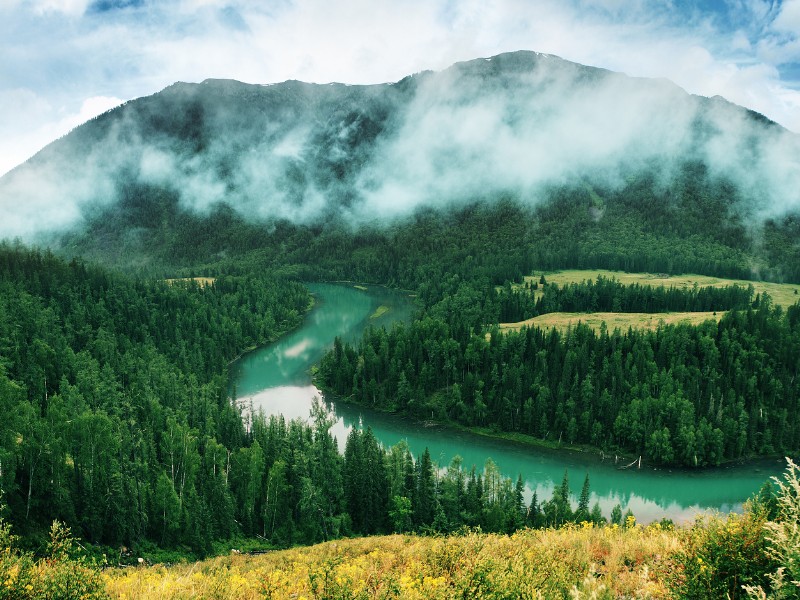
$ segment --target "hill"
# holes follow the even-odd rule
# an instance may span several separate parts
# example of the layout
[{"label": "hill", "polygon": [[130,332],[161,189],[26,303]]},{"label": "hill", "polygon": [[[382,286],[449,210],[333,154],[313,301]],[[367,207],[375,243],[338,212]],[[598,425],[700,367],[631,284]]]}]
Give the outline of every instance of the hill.
[{"label": "hill", "polygon": [[165,569],[161,567],[109,572],[104,578],[111,597],[163,598],[206,597],[238,599],[257,598],[424,598],[429,599],[490,598],[587,598],[702,598],[789,597],[796,588],[797,516],[800,509],[797,494],[797,467],[789,460],[789,469],[773,497],[767,488],[749,504],[744,514],[707,518],[681,530],[660,522],[643,528],[631,516],[622,525],[596,526],[589,523],[557,529],[520,531],[510,536],[467,531],[446,537],[393,536],[340,540],[302,549],[293,549],[257,557],[233,556]]},{"label": "hill", "polygon": [[790,598],[797,585],[797,518],[799,513],[797,466],[789,460],[787,473],[774,489],[767,486],[747,505],[743,515],[710,516],[686,528],[676,529],[669,523],[656,523],[642,528],[631,515],[621,524],[597,526],[586,522],[557,529],[519,531],[509,536],[465,530],[453,536],[394,535],[342,540],[252,556],[233,554],[194,563],[150,567],[139,557],[138,568],[110,568],[100,573],[96,563],[80,555],[68,529],[54,522],[47,557],[38,560],[18,548],[7,524],[0,520],[0,533],[5,549],[0,558],[4,592],[10,597],[36,600],[54,597],[162,599],[197,598],[244,600],[259,598],[417,598],[421,599],[492,598],[594,598],[640,597],[645,598]]},{"label": "hill", "polygon": [[[127,268],[198,266],[244,256],[317,266],[327,275],[358,248],[377,255],[418,230],[418,220],[434,216],[449,234],[466,219],[472,233],[480,224],[468,222],[476,204],[499,216],[513,206],[515,252],[510,257],[509,271],[522,274],[534,265],[541,268],[590,267],[672,273],[696,272],[737,277],[800,281],[798,138],[762,116],[717,98],[696,97],[663,80],[638,79],[532,52],[518,52],[460,63],[444,71],[416,73],[395,83],[368,86],[320,85],[291,81],[265,86],[222,80],[175,84],[154,95],[134,100],[86,123],[0,179],[0,198],[7,212],[0,236],[42,241],[68,254],[89,256]],[[410,278],[391,263],[381,269],[344,268],[375,282]],[[490,237],[506,235],[509,224],[495,223],[487,232]]]}]

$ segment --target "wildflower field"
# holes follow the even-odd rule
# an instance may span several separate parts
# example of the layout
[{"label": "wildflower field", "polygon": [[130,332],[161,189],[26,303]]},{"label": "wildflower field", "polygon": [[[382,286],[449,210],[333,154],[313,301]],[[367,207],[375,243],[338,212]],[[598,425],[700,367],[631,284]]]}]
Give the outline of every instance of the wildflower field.
[{"label": "wildflower field", "polygon": [[475,533],[443,537],[399,535],[333,541],[308,548],[292,549],[259,556],[233,555],[187,565],[106,571],[104,577],[108,591],[113,598],[171,599],[186,598],[242,599],[283,598],[369,599],[388,598],[437,600],[455,598],[538,598],[563,597],[568,591],[587,597],[618,596],[668,598],[665,575],[672,567],[671,558],[682,546],[677,532],[656,526],[642,527],[594,527],[587,523],[585,527],[572,527],[556,530],[523,530],[511,536]]},{"label": "wildflower field", "polygon": [[675,528],[656,523],[643,527],[631,515],[622,526],[584,522],[555,529],[522,529],[511,535],[489,534],[473,531],[447,536],[397,535],[340,540],[256,556],[234,555],[166,568],[162,566],[107,570],[101,575],[107,594],[118,599],[164,600],[190,598],[225,599],[312,599],[327,600],[407,599],[442,600],[446,599],[627,598],[772,598],[800,598],[800,469],[790,459],[784,480],[776,480],[777,493],[756,497],[746,505],[744,513],[701,517],[689,527]]}]

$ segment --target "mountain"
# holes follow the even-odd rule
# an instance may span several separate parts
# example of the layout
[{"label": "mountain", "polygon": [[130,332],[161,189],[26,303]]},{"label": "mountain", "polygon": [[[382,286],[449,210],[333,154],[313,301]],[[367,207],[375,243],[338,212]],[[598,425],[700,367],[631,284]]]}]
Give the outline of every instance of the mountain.
[{"label": "mountain", "polygon": [[627,268],[625,257],[658,246],[662,270],[696,268],[685,260],[667,260],[674,246],[688,244],[690,256],[714,246],[706,258],[735,275],[799,280],[800,274],[800,138],[760,115],[719,98],[694,97],[666,80],[640,79],[528,51],[459,63],[441,72],[424,72],[381,85],[308,84],[296,81],[258,86],[227,80],[175,84],[154,95],[131,101],[82,125],[0,179],[0,199],[7,212],[0,235],[32,240],[110,261],[182,265],[212,262],[272,245],[276,227],[315,232],[368,230],[386,238],[386,227],[410,222],[425,210],[445,215],[479,204],[512,203],[529,227],[523,234],[535,240],[569,239],[569,256],[531,250],[530,261]]}]

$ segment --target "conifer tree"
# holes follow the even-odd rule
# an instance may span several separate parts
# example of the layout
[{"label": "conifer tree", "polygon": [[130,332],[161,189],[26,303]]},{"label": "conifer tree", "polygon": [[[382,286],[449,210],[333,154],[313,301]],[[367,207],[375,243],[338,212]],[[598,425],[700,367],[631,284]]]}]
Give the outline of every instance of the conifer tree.
[{"label": "conifer tree", "polygon": [[587,472],[583,485],[579,499],[578,506],[575,515],[575,519],[578,523],[590,520],[589,504],[590,496],[590,489],[589,476]]}]

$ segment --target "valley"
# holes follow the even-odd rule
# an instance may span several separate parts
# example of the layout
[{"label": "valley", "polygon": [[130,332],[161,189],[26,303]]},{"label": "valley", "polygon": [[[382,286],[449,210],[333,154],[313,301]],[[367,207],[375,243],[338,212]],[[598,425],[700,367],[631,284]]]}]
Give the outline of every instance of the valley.
[{"label": "valley", "polygon": [[[797,173],[799,137],[756,113],[718,98],[696,97],[665,81],[635,78],[533,52],[511,52],[375,85],[312,84],[293,81],[264,86],[218,79],[172,85],[89,120],[0,179],[0,196],[9,214],[0,231],[0,437],[1,534],[7,542],[0,569],[18,596],[28,598],[27,581],[56,581],[122,597],[153,595],[372,597],[466,597],[490,588],[499,596],[532,593],[525,582],[562,596],[570,589],[666,595],[740,594],[743,581],[769,586],[782,560],[775,532],[800,514],[787,487],[770,476],[797,477],[789,458],[800,450],[800,216]],[[192,566],[112,571],[101,579],[94,566],[199,560],[234,550],[270,552],[267,558],[222,557]]]}]

